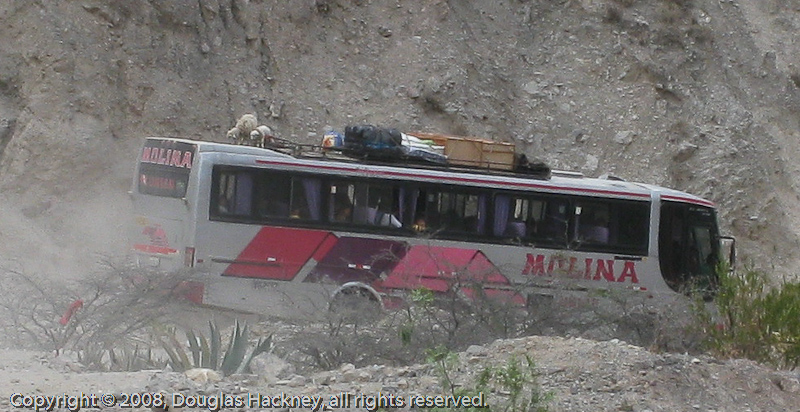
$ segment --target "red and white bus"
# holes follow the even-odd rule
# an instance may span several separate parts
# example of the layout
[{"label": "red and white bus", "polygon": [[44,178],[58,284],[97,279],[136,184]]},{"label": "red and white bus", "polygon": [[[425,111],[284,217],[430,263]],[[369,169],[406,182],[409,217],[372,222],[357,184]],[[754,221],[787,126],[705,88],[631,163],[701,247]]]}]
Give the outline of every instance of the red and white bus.
[{"label": "red and white bus", "polygon": [[615,179],[586,178],[579,174],[554,172],[550,177],[538,177],[483,171],[458,171],[442,167],[414,167],[294,156],[271,149],[170,138],[147,138],[140,154],[131,195],[136,215],[132,246],[139,263],[167,270],[191,267],[198,280],[194,298],[201,303],[254,312],[282,314],[302,308],[307,301],[320,303],[344,293],[357,292],[388,306],[416,288],[474,296],[479,286],[485,294],[524,304],[529,298],[559,290],[615,289],[648,296],[680,294],[688,285],[714,287],[715,268],[721,257],[721,242],[714,203],[676,190]]}]

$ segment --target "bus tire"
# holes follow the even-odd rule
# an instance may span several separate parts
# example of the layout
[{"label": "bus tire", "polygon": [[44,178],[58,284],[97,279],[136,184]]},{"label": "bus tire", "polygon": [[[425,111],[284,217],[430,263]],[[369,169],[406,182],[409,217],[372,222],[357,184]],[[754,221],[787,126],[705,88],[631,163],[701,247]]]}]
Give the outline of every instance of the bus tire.
[{"label": "bus tire", "polygon": [[343,316],[345,320],[357,322],[359,319],[372,321],[378,317],[383,311],[383,304],[380,296],[371,286],[358,282],[349,282],[339,287],[332,295],[329,304],[329,312],[336,315]]}]

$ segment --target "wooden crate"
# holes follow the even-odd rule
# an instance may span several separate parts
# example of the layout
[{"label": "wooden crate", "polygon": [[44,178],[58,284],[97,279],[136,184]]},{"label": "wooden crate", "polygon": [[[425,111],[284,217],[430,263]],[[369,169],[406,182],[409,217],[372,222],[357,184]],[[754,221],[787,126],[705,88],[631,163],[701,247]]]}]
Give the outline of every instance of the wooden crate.
[{"label": "wooden crate", "polygon": [[409,133],[419,138],[433,141],[438,145],[443,145],[449,164],[500,170],[510,170],[514,169],[515,145],[511,143],[497,142],[485,139],[470,137],[461,137],[430,133]]},{"label": "wooden crate", "polygon": [[424,140],[431,140],[437,145],[441,146],[445,146],[448,139],[455,136],[450,136],[442,134],[433,133],[417,132],[411,133],[406,133]]}]

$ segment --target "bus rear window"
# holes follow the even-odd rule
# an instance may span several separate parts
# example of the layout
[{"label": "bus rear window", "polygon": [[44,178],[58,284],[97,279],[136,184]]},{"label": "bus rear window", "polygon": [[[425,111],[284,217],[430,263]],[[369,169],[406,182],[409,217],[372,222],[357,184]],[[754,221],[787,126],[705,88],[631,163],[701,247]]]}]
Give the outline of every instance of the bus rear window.
[{"label": "bus rear window", "polygon": [[156,166],[143,164],[140,168],[138,179],[138,191],[143,194],[166,197],[181,198],[185,197],[189,178],[189,174],[184,172],[174,171]]},{"label": "bus rear window", "polygon": [[157,196],[179,198],[185,197],[190,174],[196,149],[195,145],[185,142],[157,139],[147,139],[139,157],[139,174],[137,178],[137,188],[139,193]]}]

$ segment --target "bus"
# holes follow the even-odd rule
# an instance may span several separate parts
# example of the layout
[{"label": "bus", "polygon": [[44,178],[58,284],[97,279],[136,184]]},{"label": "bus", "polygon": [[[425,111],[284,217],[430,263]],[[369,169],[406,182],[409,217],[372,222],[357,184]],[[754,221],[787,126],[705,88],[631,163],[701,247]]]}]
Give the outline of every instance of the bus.
[{"label": "bus", "polygon": [[136,216],[131,234],[132,250],[138,264],[166,271],[189,269],[192,273],[190,298],[198,303],[257,313],[281,315],[294,313],[312,303],[318,308],[343,296],[363,296],[383,307],[396,306],[414,289],[425,288],[437,293],[454,293],[468,300],[479,294],[525,306],[538,297],[555,295],[560,290],[616,290],[649,298],[684,294],[697,287],[713,292],[723,246],[713,202],[676,190],[613,178],[588,178],[578,173],[554,171],[545,177],[475,169],[368,162],[331,156],[306,156],[265,148],[173,138],[147,137],[138,158],[131,195]]}]

